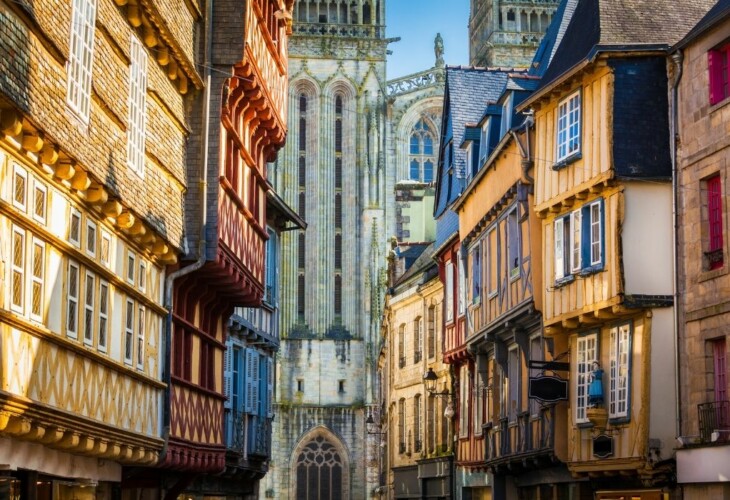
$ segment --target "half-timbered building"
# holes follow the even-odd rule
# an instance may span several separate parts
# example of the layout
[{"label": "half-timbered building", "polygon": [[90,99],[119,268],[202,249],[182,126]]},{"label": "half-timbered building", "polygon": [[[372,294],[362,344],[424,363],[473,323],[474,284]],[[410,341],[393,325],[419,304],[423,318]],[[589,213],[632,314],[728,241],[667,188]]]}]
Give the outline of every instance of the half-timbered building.
[{"label": "half-timbered building", "polygon": [[[451,391],[459,391],[462,386],[466,388],[474,370],[474,363],[466,348],[465,335],[466,307],[464,294],[465,278],[459,235],[459,217],[452,209],[452,205],[466,185],[467,152],[460,147],[464,139],[466,124],[478,122],[488,103],[496,101],[505,88],[508,76],[507,71],[459,67],[447,67],[438,162],[434,211],[436,222],[435,258],[439,261],[439,275],[444,287],[442,312],[444,361],[450,365],[456,383]],[[461,433],[465,432],[467,410],[456,402],[455,432],[460,433],[455,454],[456,471],[455,489],[468,488],[471,494],[488,494],[489,483],[486,472],[471,469],[483,460],[483,447],[467,443],[468,435]]]},{"label": "half-timbered building", "polygon": [[727,142],[729,123],[728,116],[727,55],[730,48],[727,37],[730,29],[730,2],[724,0],[717,3],[689,34],[676,47],[670,57],[672,80],[669,102],[673,104],[671,137],[678,137],[674,147],[676,162],[675,166],[678,257],[679,337],[679,401],[680,405],[677,459],[677,478],[687,499],[718,498],[725,494],[730,476],[730,404],[728,394],[728,315],[729,297],[725,291],[730,283],[728,275],[728,227],[727,192],[729,152]]},{"label": "half-timbered building", "polygon": [[162,375],[165,362],[163,291],[166,265],[175,263],[182,242],[182,195],[186,185],[183,145],[189,133],[185,111],[186,95],[203,82],[193,64],[193,17],[188,11],[177,13],[160,1],[120,8],[121,2],[88,0],[71,2],[1,2],[0,7],[0,179],[0,460],[3,469],[2,490],[10,498],[112,498],[122,479],[123,467],[156,464],[165,453],[163,417],[165,381]]},{"label": "half-timbered building", "polygon": [[668,129],[667,78],[665,56],[668,45],[677,41],[709,6],[700,2],[685,3],[631,0],[632,20],[625,23],[626,3],[580,0],[536,92],[517,108],[535,110],[535,209],[542,222],[542,306],[545,335],[569,353],[570,376],[566,463],[574,477],[588,479],[598,498],[614,498],[617,489],[634,498],[660,498],[672,484],[676,396],[671,383],[676,374],[673,327],[671,166]]}]

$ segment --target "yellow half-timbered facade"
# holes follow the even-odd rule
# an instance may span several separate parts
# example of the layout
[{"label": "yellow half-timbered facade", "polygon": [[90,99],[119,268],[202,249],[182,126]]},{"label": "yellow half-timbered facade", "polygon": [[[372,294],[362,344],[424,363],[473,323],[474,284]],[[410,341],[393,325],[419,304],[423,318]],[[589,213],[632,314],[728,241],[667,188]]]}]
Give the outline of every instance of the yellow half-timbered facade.
[{"label": "yellow half-timbered facade", "polygon": [[[667,75],[664,56],[667,46],[700,14],[704,7],[667,8],[663,21],[673,29],[659,34],[640,23],[620,26],[610,21],[624,15],[613,2],[577,2],[573,19],[594,20],[596,25],[571,22],[543,76],[539,89],[520,106],[535,111],[535,210],[542,223],[542,307],[545,336],[566,347],[570,366],[569,403],[567,423],[567,467],[576,478],[589,479],[599,496],[619,489],[635,498],[654,498],[672,490],[676,395],[672,385],[676,375],[675,346],[673,335],[672,193],[668,126]],[[606,48],[620,43],[620,53]],[[640,11],[648,6],[634,2]],[[654,50],[645,50],[652,41]]]}]

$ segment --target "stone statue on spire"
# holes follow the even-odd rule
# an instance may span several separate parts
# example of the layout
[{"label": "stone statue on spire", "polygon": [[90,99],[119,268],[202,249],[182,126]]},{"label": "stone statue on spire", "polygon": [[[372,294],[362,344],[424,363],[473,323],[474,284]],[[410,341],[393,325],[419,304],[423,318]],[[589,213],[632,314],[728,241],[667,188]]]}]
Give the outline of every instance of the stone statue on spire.
[{"label": "stone statue on spire", "polygon": [[443,40],[439,32],[437,34],[434,41],[434,51],[436,60],[435,67],[444,67],[444,61],[443,57],[444,49]]}]

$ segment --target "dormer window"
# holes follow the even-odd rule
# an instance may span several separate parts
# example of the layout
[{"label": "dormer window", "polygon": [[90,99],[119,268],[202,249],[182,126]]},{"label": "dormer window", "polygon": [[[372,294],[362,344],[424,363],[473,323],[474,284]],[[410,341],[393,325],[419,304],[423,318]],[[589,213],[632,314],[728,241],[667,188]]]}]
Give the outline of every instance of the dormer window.
[{"label": "dormer window", "polygon": [[513,95],[509,94],[506,98],[503,104],[502,109],[501,123],[500,134],[500,138],[504,136],[510,129],[512,124],[511,122],[513,106],[512,107],[513,98],[512,100]]},{"label": "dormer window", "polygon": [[488,157],[489,150],[489,146],[488,142],[489,138],[489,127],[492,119],[487,119],[482,126],[481,130],[480,139],[479,166],[481,167],[486,161]]},{"label": "dormer window", "polygon": [[563,162],[571,157],[580,153],[581,135],[581,95],[580,91],[576,91],[560,102],[558,106],[557,123],[557,162]]}]

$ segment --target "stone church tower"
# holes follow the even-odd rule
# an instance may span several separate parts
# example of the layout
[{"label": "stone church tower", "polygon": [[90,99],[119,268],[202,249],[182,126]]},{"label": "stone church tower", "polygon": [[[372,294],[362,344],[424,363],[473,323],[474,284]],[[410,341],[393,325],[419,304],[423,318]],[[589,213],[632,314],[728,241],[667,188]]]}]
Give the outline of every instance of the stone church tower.
[{"label": "stone church tower", "polygon": [[289,45],[290,92],[287,144],[269,173],[277,190],[308,224],[306,232],[292,232],[283,237],[281,277],[281,343],[278,355],[277,400],[271,468],[263,482],[261,497],[283,499],[366,499],[379,484],[377,459],[379,436],[367,434],[365,421],[375,400],[375,371],[388,237],[394,233],[393,201],[394,177],[385,167],[386,52],[384,0],[299,0],[294,11],[294,32]]},{"label": "stone church tower", "polygon": [[499,66],[504,67],[525,68],[529,66],[542,37],[546,31],[561,0],[471,0],[469,24],[469,55],[470,65],[488,67]]}]

